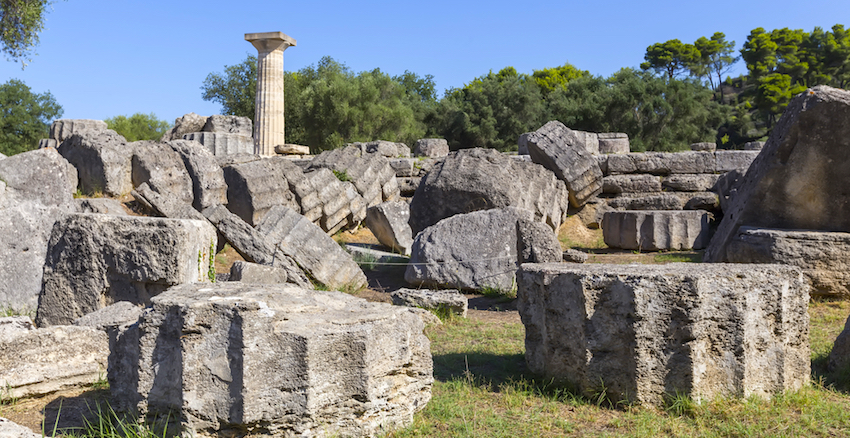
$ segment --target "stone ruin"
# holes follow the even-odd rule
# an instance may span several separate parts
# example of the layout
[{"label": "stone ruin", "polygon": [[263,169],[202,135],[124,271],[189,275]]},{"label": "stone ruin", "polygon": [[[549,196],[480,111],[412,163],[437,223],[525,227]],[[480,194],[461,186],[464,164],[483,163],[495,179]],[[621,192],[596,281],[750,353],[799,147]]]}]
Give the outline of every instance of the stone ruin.
[{"label": "stone ruin", "polygon": [[[426,311],[375,304],[313,287],[363,287],[368,281],[355,259],[329,236],[364,223],[387,249],[409,256],[405,278],[412,286],[469,290],[517,288],[530,369],[593,394],[600,379],[615,398],[656,405],[675,392],[700,400],[721,396],[770,395],[806,384],[809,375],[807,302],[809,294],[847,296],[844,208],[840,169],[823,163],[843,163],[848,135],[833,118],[848,118],[850,93],[819,86],[795,98],[762,150],[724,151],[700,143],[681,153],[630,153],[624,134],[579,132],[553,121],[519,139],[526,154],[510,155],[478,148],[450,152],[444,140],[423,138],[413,147],[385,141],[355,143],[314,156],[262,156],[227,144],[252,144],[250,119],[186,114],[160,141],[129,142],[97,121],[63,120],[55,122],[44,148],[0,160],[0,306],[36,310],[37,329],[26,321],[0,319],[0,351],[18,352],[3,359],[42,364],[24,372],[18,367],[0,376],[18,394],[33,395],[77,385],[108,365],[111,388],[122,406],[151,418],[176,413],[183,428],[201,433],[254,430],[297,435],[364,435],[407,425],[430,398],[431,359],[422,329]],[[600,227],[608,247],[642,251],[706,248],[705,260],[724,264],[641,266],[561,264],[588,259],[581,251],[562,252],[556,234],[568,215],[576,215],[589,227]],[[407,289],[392,297],[399,304],[466,313],[464,294]],[[226,242],[246,260],[232,265],[230,281],[218,282],[211,258]],[[850,328],[837,339],[829,366],[846,367]],[[58,343],[58,339],[75,339],[45,355],[28,352],[26,345]],[[317,360],[334,366],[314,367]]]}]

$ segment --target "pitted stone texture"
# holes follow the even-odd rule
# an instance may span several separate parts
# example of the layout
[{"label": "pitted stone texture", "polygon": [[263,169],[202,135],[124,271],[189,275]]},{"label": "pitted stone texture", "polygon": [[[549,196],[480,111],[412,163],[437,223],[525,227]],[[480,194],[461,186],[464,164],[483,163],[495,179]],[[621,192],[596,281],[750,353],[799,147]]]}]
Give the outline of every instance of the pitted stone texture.
[{"label": "pitted stone texture", "polygon": [[716,164],[716,172],[726,172],[738,169],[742,169],[745,173],[753,161],[759,154],[761,150],[721,150],[715,152]]},{"label": "pitted stone texture", "polygon": [[697,143],[690,144],[690,149],[693,151],[701,151],[714,152],[717,147],[716,143],[710,142],[701,142]]},{"label": "pitted stone texture", "polygon": [[377,154],[388,158],[403,158],[411,156],[411,150],[406,144],[402,143],[379,140],[378,141],[364,142],[358,142],[346,144],[346,146],[354,146],[360,148],[362,154],[363,153]]},{"label": "pitted stone texture", "polygon": [[247,135],[231,133],[217,132],[193,132],[182,135],[183,140],[195,141],[201,144],[209,150],[214,156],[224,156],[240,154],[252,154],[254,150],[252,137]]},{"label": "pitted stone texture", "polygon": [[338,292],[324,292],[277,285],[249,285],[232,281],[199,287],[180,285],[155,298],[150,311],[123,333],[110,358],[109,376],[110,388],[119,411],[135,411],[148,418],[180,418],[187,433],[205,435],[231,428],[242,430],[250,429],[269,436],[372,436],[409,425],[415,412],[424,408],[430,398],[433,379],[429,340],[423,335],[423,320],[406,308],[370,302]]},{"label": "pitted stone texture", "polygon": [[558,121],[551,121],[528,136],[527,141],[530,156],[534,162],[542,165],[555,173],[558,178],[564,181],[569,192],[569,200],[571,205],[575,207],[581,207],[590,199],[601,193],[603,176],[596,159],[588,150],[584,143],[586,135],[571,130]]},{"label": "pitted stone texture", "polygon": [[518,152],[517,150],[518,155],[529,155],[528,146],[528,138],[533,132],[527,132],[520,135],[518,139]]},{"label": "pitted stone texture", "polygon": [[562,249],[554,231],[546,225],[538,222],[520,219],[517,222],[517,245],[518,263],[555,263],[562,261]]},{"label": "pitted stone texture", "polygon": [[191,112],[181,117],[175,119],[175,123],[170,130],[166,132],[160,140],[161,141],[180,140],[186,134],[201,132],[206,123],[208,117],[199,115]]},{"label": "pitted stone texture", "polygon": [[414,156],[419,157],[438,158],[447,156],[449,153],[449,147],[447,141],[444,139],[429,138],[431,139],[421,139],[417,141],[414,147]]},{"label": "pitted stone texture", "polygon": [[715,193],[709,192],[662,192],[660,193],[636,193],[622,194],[612,198],[604,198],[610,208],[618,210],[694,210],[700,209],[711,211],[716,211],[720,204],[719,198]]},{"label": "pitted stone texture", "polygon": [[819,85],[792,99],[778,123],[773,129],[766,145],[749,167],[729,209],[724,211],[724,217],[705,255],[706,262],[726,261],[726,247],[742,226],[769,228],[850,232],[850,191],[844,190],[850,183],[847,170],[850,166],[850,101],[850,92]]},{"label": "pitted stone texture", "polygon": [[77,207],[76,210],[77,213],[94,213],[101,214],[124,215],[128,215],[127,211],[119,200],[111,198],[78,198],[74,200]]},{"label": "pitted stone texture", "polygon": [[447,311],[453,313],[462,317],[466,317],[468,308],[468,300],[462,293],[457,290],[451,289],[440,290],[418,289],[401,288],[396,291],[392,292],[391,297],[394,305],[401,306],[413,307],[436,311]]},{"label": "pitted stone texture", "polygon": [[420,170],[416,176],[423,177],[427,175],[438,163],[442,163],[445,159],[445,157],[431,158],[419,157],[414,165],[414,168]]},{"label": "pitted stone texture", "polygon": [[623,133],[597,133],[598,149],[598,153],[603,154],[626,154],[630,152],[630,142],[627,134]]},{"label": "pitted stone texture", "polygon": [[579,250],[571,249],[571,248],[563,251],[562,256],[564,262],[575,263],[586,263],[589,257],[588,254]]},{"label": "pitted stone texture", "polygon": [[675,211],[610,211],[605,213],[602,224],[603,236],[606,245],[612,248],[655,251],[660,250],[676,250],[703,249],[709,243],[709,217],[706,211],[687,211],[677,210]]},{"label": "pitted stone texture", "polygon": [[152,190],[147,183],[143,183],[130,193],[136,201],[150,211],[151,215],[157,214],[172,219],[184,219],[205,220],[204,216],[189,204],[158,193]]},{"label": "pitted stone texture", "polygon": [[191,205],[199,211],[217,204],[227,204],[227,186],[225,182],[222,169],[217,163],[213,154],[198,142],[183,140],[172,140],[167,143],[182,159],[186,170],[191,178],[194,197]]},{"label": "pitted stone texture", "polygon": [[704,174],[679,174],[664,177],[661,181],[661,185],[664,190],[674,191],[695,192],[703,192],[712,190],[716,183],[720,175]]},{"label": "pitted stone texture", "polygon": [[212,115],[206,119],[205,123],[200,131],[204,132],[221,133],[237,134],[249,137],[253,136],[253,124],[250,118],[228,115]]},{"label": "pitted stone texture", "polygon": [[132,167],[132,179],[134,188],[146,182],[152,190],[164,196],[186,204],[192,204],[194,199],[193,192],[193,183],[187,171],[180,154],[171,148],[168,144],[150,141],[138,141],[127,145],[133,150]]},{"label": "pitted stone texture", "polygon": [[533,212],[509,207],[455,215],[445,219],[417,234],[414,240],[410,262],[405,273],[405,281],[415,285],[435,286],[466,289],[482,289],[487,287],[509,292],[515,282],[515,275],[518,264],[516,223],[520,219],[533,220]]},{"label": "pitted stone texture", "polygon": [[278,205],[283,205],[294,209],[300,213],[301,209],[290,189],[289,183],[286,177],[287,171],[284,167],[285,160],[265,159],[259,159],[253,161],[234,164],[223,167],[224,177],[227,184],[228,209],[253,226],[260,222],[269,209]]},{"label": "pitted stone texture", "polygon": [[292,258],[309,276],[330,287],[349,285],[356,289],[366,285],[367,281],[364,273],[350,255],[320,228],[293,210],[282,206],[276,206],[270,210],[261,223],[257,225],[257,231],[262,235],[282,253]]},{"label": "pitted stone texture", "polygon": [[566,185],[550,171],[539,164],[513,160],[495,150],[476,148],[453,152],[439,163],[422,179],[410,205],[411,216],[410,225],[415,234],[443,219],[459,214],[495,208],[515,207],[532,211],[536,220],[548,224],[553,230],[558,228],[565,218],[568,207],[568,199]]},{"label": "pitted stone texture", "polygon": [[260,284],[281,284],[286,283],[288,278],[286,270],[282,268],[236,260],[231,267],[229,281],[240,281],[245,283]]},{"label": "pitted stone texture", "polygon": [[828,369],[833,372],[838,371],[842,371],[850,368],[850,317],[848,317],[843,330],[836,339],[832,349],[828,358]]},{"label": "pitted stone texture", "polygon": [[55,326],[23,332],[9,339],[0,340],[0,387],[4,388],[4,396],[17,398],[43,395],[62,390],[67,390],[89,386],[102,377],[106,370],[109,347],[106,333],[93,327]]},{"label": "pitted stone texture", "polygon": [[73,135],[85,131],[97,132],[107,130],[107,123],[101,120],[81,119],[61,119],[53,122],[49,132],[49,139],[56,140],[59,144],[68,139]]},{"label": "pitted stone texture", "polygon": [[356,146],[350,146],[343,148],[323,152],[315,157],[310,165],[310,169],[326,168],[345,176],[353,184],[366,203],[367,208],[384,202],[397,200],[400,195],[395,171],[390,165],[388,160],[380,154],[364,153]]},{"label": "pitted stone texture", "polygon": [[210,247],[214,248],[217,240],[215,229],[206,222],[199,221],[91,214],[71,214],[57,222],[50,237],[44,269],[43,287],[40,295],[36,322],[39,327],[71,323],[78,318],[118,301],[128,301],[138,304],[148,304],[151,297],[176,284],[208,281]]},{"label": "pitted stone texture", "polygon": [[646,193],[661,192],[662,187],[661,178],[658,176],[642,174],[636,175],[615,175],[603,177],[603,193],[609,194],[632,193]]},{"label": "pitted stone texture", "polygon": [[710,152],[692,152],[667,153],[655,152],[633,153],[609,156],[607,162],[607,169],[609,174],[645,173],[656,175],[716,173],[716,163],[715,154]]},{"label": "pitted stone texture", "polygon": [[0,417],[0,437],[7,438],[44,438],[42,433],[37,434],[27,427],[19,425],[5,418]]},{"label": "pitted stone texture", "polygon": [[409,224],[410,213],[408,204],[401,201],[394,201],[380,204],[376,206],[369,208],[366,215],[365,224],[381,244],[396,252],[403,254],[410,255],[410,250],[413,243],[413,234]]},{"label": "pitted stone texture", "polygon": [[585,394],[598,394],[602,387],[610,399],[661,406],[671,395],[687,396],[697,401],[719,397],[769,397],[780,392],[799,389],[809,381],[811,363],[809,346],[808,285],[798,269],[790,266],[674,263],[665,265],[545,264],[524,264],[518,273],[518,309],[526,330],[526,360],[531,371],[561,381],[569,381]]},{"label": "pitted stone texture", "polygon": [[588,152],[595,155],[600,155],[600,145],[597,133],[588,132],[580,131],[573,131],[579,138],[580,143],[583,143]]},{"label": "pitted stone texture", "polygon": [[108,333],[110,329],[115,329],[123,325],[135,323],[143,312],[143,308],[137,305],[127,301],[120,301],[83,316],[74,321],[72,325],[84,327],[92,327]]},{"label": "pitted stone texture", "polygon": [[102,194],[113,197],[120,197],[130,192],[133,188],[131,175],[133,151],[124,138],[111,129],[103,131],[84,131],[75,134],[60,144],[57,150],[66,159],[77,168],[79,180],[79,187],[84,195]]},{"label": "pitted stone texture", "polygon": [[422,178],[420,177],[403,177],[398,179],[399,188],[401,197],[412,197],[419,186]]},{"label": "pitted stone texture", "polygon": [[303,215],[316,224],[329,234],[333,234],[340,229],[355,227],[366,218],[367,207],[366,202],[351,182],[341,182],[330,169],[320,168],[302,174],[303,184],[299,183],[295,188],[292,184],[293,178],[289,178],[291,188],[296,194],[302,209]]},{"label": "pitted stone texture", "polygon": [[737,234],[727,247],[727,260],[732,263],[776,263],[797,266],[812,282],[812,295],[818,295],[850,297],[850,233],[836,232],[819,232],[799,230],[765,229],[749,227],[740,227]]},{"label": "pitted stone texture", "polygon": [[29,316],[12,316],[8,317],[0,317],[0,344],[14,339],[35,329],[32,321]]},{"label": "pitted stone texture", "polygon": [[73,195],[76,190],[78,179],[76,169],[54,149],[39,149],[18,154],[0,161],[0,178],[5,184],[5,205],[11,205],[16,202],[29,201],[46,206],[61,206],[66,207],[73,204]]}]

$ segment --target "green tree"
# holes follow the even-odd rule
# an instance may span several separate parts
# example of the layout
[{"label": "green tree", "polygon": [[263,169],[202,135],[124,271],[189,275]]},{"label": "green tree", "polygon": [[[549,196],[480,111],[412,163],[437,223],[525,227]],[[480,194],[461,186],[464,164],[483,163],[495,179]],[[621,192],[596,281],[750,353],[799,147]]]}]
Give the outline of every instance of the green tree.
[{"label": "green tree", "polygon": [[39,33],[43,30],[45,10],[53,2],[49,0],[1,0],[0,5],[0,50],[12,61],[21,62],[24,68],[30,59],[33,49],[39,42]]},{"label": "green tree", "polygon": [[[723,80],[723,75],[729,72],[732,66],[737,62],[738,58],[732,55],[735,45],[734,41],[726,41],[724,32],[715,32],[710,39],[701,36],[694,45],[699,52],[699,60],[698,65],[701,65],[708,79],[712,89],[720,88],[720,102],[723,102],[723,89],[721,85]],[[714,81],[712,74],[716,76],[717,82]]]},{"label": "green tree", "polygon": [[211,73],[206,77],[202,86],[202,96],[204,100],[216,102],[221,105],[223,114],[248,117],[254,120],[257,76],[257,57],[249,54],[244,61],[238,64],[230,66],[225,66],[224,74],[216,73]]},{"label": "green tree", "polygon": [[32,93],[31,89],[18,79],[12,79],[0,86],[0,131],[0,154],[11,155],[37,148],[39,139],[48,137],[49,123],[53,120],[62,116],[63,110],[49,91],[41,94]]},{"label": "green tree", "polygon": [[108,128],[113,130],[120,134],[129,141],[152,140],[159,140],[170,127],[169,123],[159,119],[152,113],[150,114],[136,113],[128,117],[121,115],[111,118],[105,120]]},{"label": "green tree", "polygon": [[551,68],[545,68],[541,70],[534,70],[532,74],[533,79],[541,88],[544,93],[549,93],[560,87],[566,87],[568,82],[581,77],[587,76],[591,73],[587,71],[580,70],[568,63],[559,67]]},{"label": "green tree", "polygon": [[659,73],[666,73],[670,79],[671,79],[682,73],[689,71],[699,60],[700,54],[696,47],[691,44],[683,44],[678,38],[661,43],[657,43],[647,47],[645,58],[646,62],[642,63],[640,67],[644,70],[653,70]]}]

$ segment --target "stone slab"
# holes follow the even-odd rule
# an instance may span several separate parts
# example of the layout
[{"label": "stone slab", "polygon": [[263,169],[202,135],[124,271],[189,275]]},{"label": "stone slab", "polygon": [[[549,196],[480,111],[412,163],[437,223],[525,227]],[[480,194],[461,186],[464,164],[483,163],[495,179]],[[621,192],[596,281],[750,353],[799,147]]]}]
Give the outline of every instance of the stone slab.
[{"label": "stone slab", "polygon": [[719,150],[715,152],[716,164],[716,172],[728,172],[733,170],[740,169],[746,172],[753,160],[758,156],[761,151],[759,150]]},{"label": "stone slab", "polygon": [[527,141],[529,153],[533,161],[542,165],[555,173],[558,178],[565,182],[569,193],[570,204],[574,207],[579,207],[585,204],[591,198],[601,193],[603,176],[596,159],[588,150],[584,143],[585,137],[583,133],[579,135],[558,121],[551,121],[528,136]]},{"label": "stone slab", "polygon": [[460,291],[452,289],[437,290],[401,288],[391,293],[391,297],[394,305],[401,306],[415,307],[435,311],[447,311],[465,318],[467,314],[468,306],[468,299]]},{"label": "stone slab", "polygon": [[690,210],[674,210],[672,211],[609,211],[604,214],[602,225],[604,242],[609,247],[622,249],[652,251],[665,250],[679,250],[702,249],[708,244],[710,238],[709,215],[706,211]]}]

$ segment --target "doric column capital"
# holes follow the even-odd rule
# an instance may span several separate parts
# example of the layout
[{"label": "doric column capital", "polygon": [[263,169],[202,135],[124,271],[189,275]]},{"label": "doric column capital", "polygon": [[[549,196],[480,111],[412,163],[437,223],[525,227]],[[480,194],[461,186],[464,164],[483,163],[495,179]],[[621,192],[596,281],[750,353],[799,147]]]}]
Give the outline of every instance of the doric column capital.
[{"label": "doric column capital", "polygon": [[250,42],[260,53],[269,53],[279,49],[284,50],[291,46],[296,46],[296,40],[293,38],[281,32],[265,32],[261,33],[249,33],[245,34],[245,40]]}]

